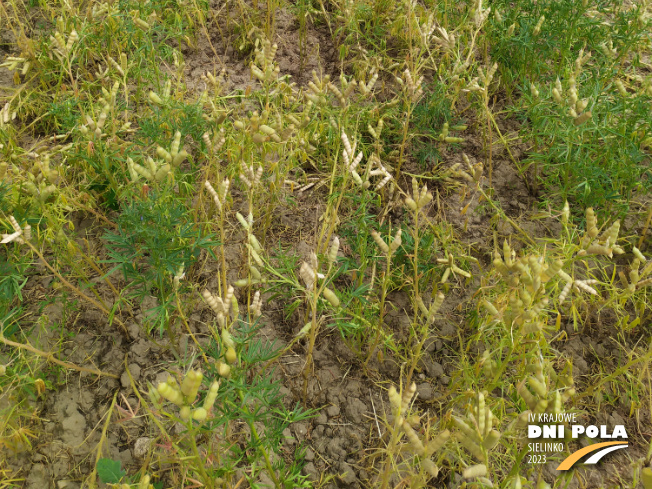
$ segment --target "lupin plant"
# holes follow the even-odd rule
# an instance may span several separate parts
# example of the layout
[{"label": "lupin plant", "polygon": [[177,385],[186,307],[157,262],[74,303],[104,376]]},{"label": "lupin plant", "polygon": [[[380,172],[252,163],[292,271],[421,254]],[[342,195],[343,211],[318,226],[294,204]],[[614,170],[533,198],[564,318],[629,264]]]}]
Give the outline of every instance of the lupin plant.
[{"label": "lupin plant", "polygon": [[535,414],[537,421],[542,413],[557,416],[564,412],[565,403],[572,399],[576,392],[569,366],[558,374],[549,363],[545,363],[539,358],[532,356],[532,361],[526,366],[526,371],[529,375],[520,382],[517,387],[517,392],[528,408],[519,415],[519,421],[521,425],[527,424],[530,414]]},{"label": "lupin plant", "polygon": [[[427,308],[423,303],[423,291],[420,284],[421,275],[418,262],[420,237],[420,231],[423,223],[426,206],[432,201],[433,197],[425,184],[420,190],[417,180],[412,178],[412,196],[405,197],[405,204],[412,214],[412,221],[411,233],[414,244],[414,252],[412,259],[411,295],[413,302],[413,308],[414,312],[410,332],[410,344],[408,348],[408,366],[407,381],[411,382],[417,365],[420,360],[423,347],[429,336],[430,328],[439,309],[443,303],[445,295],[441,292],[433,291],[433,301]],[[423,304],[423,308],[418,306]]]},{"label": "lupin plant", "polygon": [[156,151],[158,156],[164,160],[163,162],[154,160],[148,156],[146,160],[146,167],[136,163],[128,156],[127,160],[128,169],[133,182],[137,182],[140,175],[152,183],[159,183],[173,175],[173,169],[178,167],[189,154],[184,150],[179,151],[181,137],[181,133],[177,131],[171,144],[170,152],[159,146]]},{"label": "lupin plant", "polygon": [[474,397],[474,402],[467,405],[467,412],[464,418],[453,415],[452,420],[454,425],[458,430],[455,434],[458,442],[480,463],[466,468],[463,473],[464,479],[479,478],[480,482],[492,487],[490,480],[485,477],[489,472],[488,468],[490,464],[489,453],[496,447],[502,435],[495,427],[495,418],[490,407],[486,405],[486,393],[478,392]]},{"label": "lupin plant", "polygon": [[[250,435],[244,442],[250,446],[246,462],[250,468],[262,467],[277,489],[299,483],[298,475],[293,468],[274,462],[274,453],[280,449],[278,442],[282,437],[281,433],[290,423],[304,419],[312,413],[298,408],[290,411],[283,406],[276,382],[266,375],[252,374],[257,363],[273,360],[280,355],[254,338],[258,320],[262,313],[262,298],[259,290],[255,293],[247,313],[239,307],[234,288],[230,285],[223,297],[216,296],[207,290],[202,293],[204,299],[216,315],[217,325],[210,326],[217,349],[214,361],[209,361],[216,375],[221,378],[222,389],[214,381],[205,399],[221,413],[211,420],[203,415],[210,415],[210,409],[205,405],[184,414],[193,419],[198,418],[208,419],[212,432],[221,425],[224,438],[219,441],[225,445],[216,448],[216,456],[223,465],[220,470],[225,480],[233,475],[235,468],[227,465],[241,461],[238,456],[232,457],[233,444],[232,422],[246,422]],[[185,401],[183,389],[180,394],[173,394],[177,403]],[[166,393],[170,390],[164,386]]]},{"label": "lupin plant", "polygon": [[392,487],[392,476],[410,478],[413,487],[424,487],[430,479],[438,476],[439,468],[433,458],[444,446],[450,437],[450,431],[445,429],[432,439],[430,433],[430,420],[427,419],[422,435],[421,417],[412,409],[412,404],[416,391],[416,383],[404,387],[401,394],[392,384],[389,390],[388,395],[390,403],[392,419],[388,423],[390,440],[387,446],[383,451],[385,458],[375,486],[381,489]]},{"label": "lupin plant", "polygon": [[320,273],[321,264],[315,252],[310,253],[309,262],[303,261],[298,275],[303,283],[303,288],[308,309],[309,320],[306,326],[308,338],[307,358],[303,373],[303,398],[305,403],[307,399],[308,386],[309,378],[313,371],[313,352],[321,321],[318,317],[318,302],[321,297],[329,303],[332,308],[337,309],[340,305],[340,298],[327,286],[333,277],[337,255],[339,248],[339,239],[335,236],[327,252],[327,268],[325,274]]},{"label": "lupin plant", "polygon": [[178,417],[183,421],[187,423],[190,419],[200,422],[205,421],[214,404],[219,387],[219,381],[214,381],[211,385],[202,404],[195,406],[196,399],[203,380],[203,375],[201,371],[197,370],[189,370],[185,375],[180,386],[172,376],[168,377],[167,381],[159,383],[156,388],[156,392],[164,399],[176,405],[179,409]]},{"label": "lupin plant", "polygon": [[392,257],[402,244],[402,230],[398,229],[393,238],[389,239],[389,244],[383,239],[377,231],[373,230],[371,234],[376,244],[385,258],[385,265],[383,270],[377,270],[375,262],[372,271],[370,293],[376,282],[376,275],[379,276],[380,289],[379,312],[378,319],[373,325],[375,329],[364,364],[365,368],[372,357],[381,340],[384,333],[383,328],[385,317],[386,304],[387,296],[390,291],[392,266]]}]

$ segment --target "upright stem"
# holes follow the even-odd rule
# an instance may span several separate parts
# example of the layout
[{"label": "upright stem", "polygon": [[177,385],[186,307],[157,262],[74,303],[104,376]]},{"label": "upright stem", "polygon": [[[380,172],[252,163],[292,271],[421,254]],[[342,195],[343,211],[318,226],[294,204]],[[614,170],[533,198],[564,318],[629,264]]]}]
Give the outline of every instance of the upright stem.
[{"label": "upright stem", "polygon": [[[419,221],[420,209],[416,209],[414,217],[414,255],[412,259],[413,267],[413,297],[416,305],[416,301],[419,296],[419,281],[418,260],[419,238]],[[410,385],[414,371],[420,355],[421,349],[425,341],[425,331],[416,332],[416,327],[418,319],[418,309],[415,305],[414,310],[414,315],[412,324],[412,328],[415,334],[420,334],[423,338],[417,345],[416,351],[412,352],[411,362],[406,381],[406,385]],[[427,322],[423,322],[425,323],[427,329]]]},{"label": "upright stem", "polygon": [[380,341],[385,311],[385,305],[387,294],[387,281],[390,273],[391,261],[391,254],[387,252],[386,267],[382,282],[380,306],[380,311],[378,321],[376,327],[375,337],[373,343],[370,348],[367,357],[364,362],[363,368],[366,372],[367,365],[371,358]]},{"label": "upright stem", "polygon": [[318,324],[316,316],[317,305],[316,280],[313,286],[311,306],[312,312],[312,316],[311,320],[312,324],[310,331],[309,343],[307,356],[303,374],[304,379],[303,388],[303,402],[306,406],[307,398],[307,393],[308,381],[311,371],[312,373],[313,352],[317,334]]}]

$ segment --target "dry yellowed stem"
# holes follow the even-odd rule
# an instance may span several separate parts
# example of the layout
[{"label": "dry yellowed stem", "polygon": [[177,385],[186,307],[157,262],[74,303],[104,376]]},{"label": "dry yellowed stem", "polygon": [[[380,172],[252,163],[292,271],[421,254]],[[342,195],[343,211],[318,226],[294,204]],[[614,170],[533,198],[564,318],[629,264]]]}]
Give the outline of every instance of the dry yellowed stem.
[{"label": "dry yellowed stem", "polygon": [[[48,263],[42,254],[37,248],[27,241],[25,243],[36,253],[48,269],[64,284],[78,295],[89,302],[109,316],[111,313],[101,304],[92,298],[86,295],[74,285],[68,281]],[[126,325],[121,320],[114,316],[114,320],[119,324],[125,334],[129,337],[129,334]]]},{"label": "dry yellowed stem", "polygon": [[59,360],[55,357],[53,353],[40,350],[28,344],[24,344],[12,341],[0,335],[0,341],[6,345],[31,352],[65,368],[71,369],[100,376],[106,376],[118,379],[117,375],[100,371],[95,369],[81,367],[71,363]]}]

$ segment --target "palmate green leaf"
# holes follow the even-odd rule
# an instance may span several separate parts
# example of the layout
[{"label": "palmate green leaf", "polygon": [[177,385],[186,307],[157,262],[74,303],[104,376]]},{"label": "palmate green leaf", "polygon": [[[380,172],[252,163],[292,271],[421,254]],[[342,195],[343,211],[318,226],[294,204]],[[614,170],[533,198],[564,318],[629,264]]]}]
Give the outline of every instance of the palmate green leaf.
[{"label": "palmate green leaf", "polygon": [[121,462],[111,459],[105,458],[101,458],[97,463],[96,467],[98,476],[103,483],[110,484],[118,484],[127,473],[121,467]]}]

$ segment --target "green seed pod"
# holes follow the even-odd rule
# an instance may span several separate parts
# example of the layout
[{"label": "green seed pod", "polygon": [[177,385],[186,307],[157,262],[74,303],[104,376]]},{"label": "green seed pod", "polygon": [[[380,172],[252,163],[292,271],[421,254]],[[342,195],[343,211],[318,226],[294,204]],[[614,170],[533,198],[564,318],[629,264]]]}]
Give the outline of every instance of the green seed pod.
[{"label": "green seed pod", "polygon": [[236,217],[239,222],[243,227],[245,229],[249,229],[250,227],[250,225],[249,224],[241,213],[237,212],[236,215]]},{"label": "green seed pod", "polygon": [[525,385],[525,382],[520,382],[516,390],[526,403],[530,409],[534,410],[537,402],[536,398],[532,395]]},{"label": "green seed pod", "polygon": [[186,421],[190,418],[191,414],[191,410],[189,406],[182,406],[180,410],[179,415],[182,420]]},{"label": "green seed pod", "polygon": [[249,268],[251,275],[254,279],[259,281],[262,278],[260,273],[256,267],[252,265],[250,265]]},{"label": "green seed pod", "polygon": [[235,348],[235,343],[229,331],[225,328],[223,329],[222,330],[221,335],[222,341],[227,348]]},{"label": "green seed pod", "polygon": [[340,305],[340,301],[336,294],[331,290],[328,288],[324,288],[323,293],[324,298],[334,307],[338,307]]},{"label": "green seed pod", "polygon": [[470,438],[462,435],[458,432],[457,437],[458,441],[478,460],[485,461],[485,455],[480,446]]},{"label": "green seed pod", "polygon": [[221,377],[228,378],[230,377],[231,369],[231,367],[225,363],[219,362],[218,365],[218,372]]},{"label": "green seed pod", "polygon": [[382,252],[387,253],[385,254],[389,253],[390,248],[380,236],[379,233],[374,230],[371,233],[371,234],[378,247],[380,248]]},{"label": "green seed pod", "polygon": [[586,111],[574,119],[574,125],[578,126],[584,123],[589,120],[592,116],[592,115],[591,111]]},{"label": "green seed pod", "polygon": [[181,393],[177,388],[173,386],[168,383],[160,383],[157,388],[158,393],[164,398],[173,403],[179,406],[183,405],[183,397]]},{"label": "green seed pod", "polygon": [[169,164],[165,164],[158,170],[154,176],[154,179],[158,182],[159,182],[166,178],[170,172],[171,168]]},{"label": "green seed pod", "polygon": [[548,401],[543,399],[540,399],[533,410],[536,413],[543,413],[545,412],[548,405]]},{"label": "green seed pod", "polygon": [[235,364],[237,361],[237,354],[234,348],[233,347],[229,347],[226,352],[225,357],[226,361],[231,365]]},{"label": "green seed pod", "polygon": [[204,407],[200,407],[195,409],[192,411],[192,418],[197,421],[199,422],[203,422],[207,417],[207,411]]},{"label": "green seed pod", "polygon": [[540,381],[534,377],[530,376],[528,379],[528,384],[535,392],[540,398],[546,397],[547,393],[547,389],[544,383]]},{"label": "green seed pod", "polygon": [[340,243],[339,238],[335,236],[331,245],[328,252],[328,261],[331,265],[336,261]]},{"label": "green seed pod", "polygon": [[417,209],[417,205],[415,201],[412,198],[408,197],[405,200],[405,204],[407,205],[410,210],[414,211]]},{"label": "green seed pod", "polygon": [[442,432],[434,439],[428,443],[426,447],[425,454],[428,457],[434,453],[442,448],[446,442],[450,437],[450,431],[447,429]]},{"label": "green seed pod", "polygon": [[186,375],[182,383],[181,387],[181,391],[188,400],[192,402],[196,396],[200,386],[203,378],[203,374],[198,370],[190,370]]},{"label": "green seed pod", "polygon": [[250,244],[255,251],[259,253],[262,251],[261,245],[257,239],[253,234],[249,234],[249,235],[248,239]]},{"label": "green seed pod", "polygon": [[216,399],[219,388],[219,381],[214,381],[209,390],[204,402],[204,408],[207,412],[212,408]]},{"label": "green seed pod", "polygon": [[150,28],[149,24],[145,21],[139,18],[135,18],[134,21],[138,28],[145,32],[147,32]]},{"label": "green seed pod", "polygon": [[501,436],[501,435],[497,430],[493,429],[487,434],[483,442],[483,447],[487,450],[491,450],[498,442]]},{"label": "green seed pod", "polygon": [[155,92],[151,91],[150,90],[149,96],[149,100],[154,103],[158,105],[162,105],[163,103],[163,101]]},{"label": "green seed pod", "polygon": [[592,238],[596,238],[598,234],[597,221],[593,208],[590,207],[586,209],[587,233]]},{"label": "green seed pod", "polygon": [[462,474],[463,478],[468,479],[485,476],[487,473],[487,469],[486,465],[482,464],[477,464],[479,465],[474,465],[469,467],[464,470]]}]

